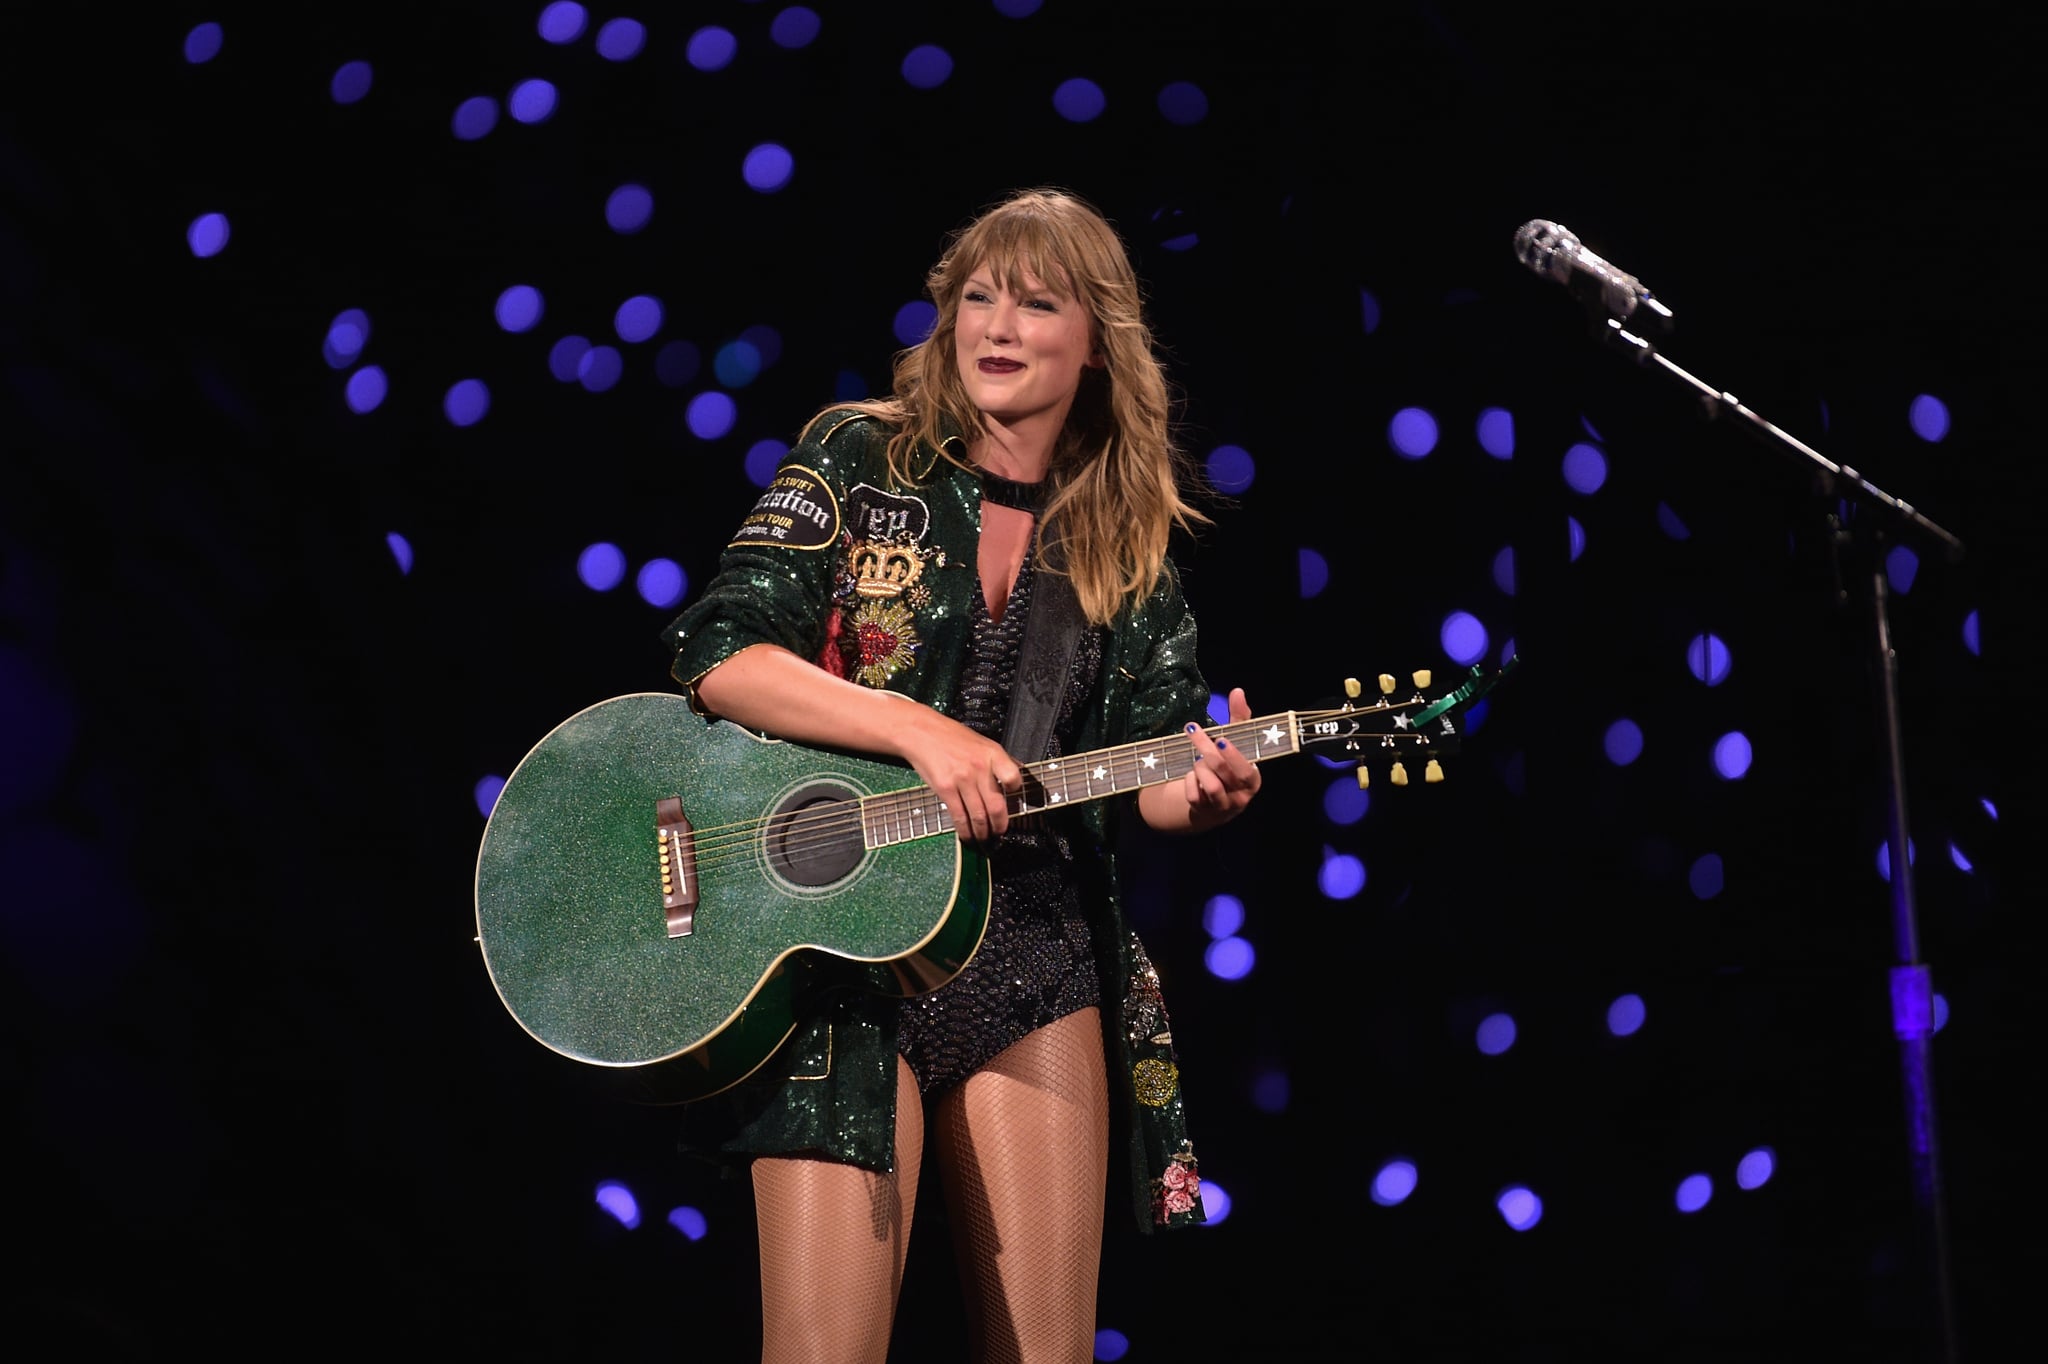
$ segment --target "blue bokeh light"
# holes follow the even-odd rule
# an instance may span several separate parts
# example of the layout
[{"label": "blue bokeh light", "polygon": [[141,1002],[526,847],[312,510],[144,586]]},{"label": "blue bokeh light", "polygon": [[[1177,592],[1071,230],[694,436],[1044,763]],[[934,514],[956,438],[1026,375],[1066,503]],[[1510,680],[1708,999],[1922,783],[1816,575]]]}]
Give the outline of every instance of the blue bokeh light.
[{"label": "blue bokeh light", "polygon": [[386,544],[402,576],[408,576],[413,568],[415,556],[413,548],[407,537],[395,531],[386,534]]},{"label": "blue bokeh light", "polygon": [[1489,634],[1485,626],[1470,612],[1454,611],[1445,617],[1440,627],[1440,644],[1447,656],[1462,666],[1471,666],[1486,654],[1489,643]]},{"label": "blue bokeh light", "polygon": [[358,102],[367,96],[374,84],[374,72],[370,63],[362,60],[349,60],[338,67],[330,80],[330,97],[338,105],[350,105]]},{"label": "blue bokeh light", "polygon": [[789,452],[789,445],[779,440],[768,438],[757,441],[749,447],[744,460],[744,467],[748,478],[757,487],[766,488],[772,480],[776,469]]},{"label": "blue bokeh light", "polygon": [[1207,116],[1209,104],[1206,94],[1198,85],[1187,81],[1173,81],[1161,88],[1157,100],[1159,111],[1168,122],[1181,126],[1191,126],[1199,123]]},{"label": "blue bokeh light", "polygon": [[1718,775],[1727,780],[1738,780],[1744,777],[1750,769],[1753,758],[1752,746],[1747,736],[1739,731],[1731,731],[1718,738],[1713,749],[1713,766]]},{"label": "blue bokeh light", "polygon": [[1915,397],[1909,406],[1909,424],[1915,435],[1928,443],[1937,443],[1943,440],[1949,432],[1951,423],[1949,409],[1943,401],[1933,395],[1923,393]]},{"label": "blue bokeh light", "polygon": [[1489,1015],[1480,1022],[1475,1032],[1475,1045],[1483,1055],[1502,1055],[1513,1046],[1518,1036],[1517,1026],[1512,1016],[1504,1012],[1497,1012]]},{"label": "blue bokeh light", "polygon": [[726,388],[735,389],[745,387],[758,377],[764,365],[759,349],[753,343],[743,340],[735,340],[720,347],[713,357],[713,371],[719,383]]},{"label": "blue bokeh light", "polygon": [[1496,586],[1503,594],[1511,597],[1515,595],[1516,588],[1514,547],[1507,545],[1498,550],[1494,556],[1491,565],[1492,577]]},{"label": "blue bokeh light", "polygon": [[1234,935],[1242,928],[1246,917],[1244,904],[1239,897],[1228,894],[1217,894],[1204,903],[1202,915],[1203,930],[1213,939]]},{"label": "blue bokeh light", "polygon": [[207,21],[198,24],[188,31],[183,42],[183,55],[189,64],[205,64],[219,54],[224,42],[224,28],[219,22]]},{"label": "blue bokeh light", "polygon": [[451,131],[458,140],[475,141],[487,136],[496,126],[499,116],[499,105],[495,98],[484,95],[476,95],[462,101],[451,116]]},{"label": "blue bokeh light", "polygon": [[654,558],[643,565],[636,576],[636,590],[643,601],[656,608],[669,608],[681,601],[688,588],[687,574],[676,561],[666,558]]},{"label": "blue bokeh light", "polygon": [[594,591],[605,592],[613,590],[623,581],[627,567],[626,557],[618,545],[601,541],[588,545],[579,555],[577,563],[577,576],[584,586]]},{"label": "blue bokeh light", "polygon": [[731,431],[737,420],[737,406],[728,395],[717,391],[705,391],[691,400],[686,409],[686,423],[691,433],[699,439],[708,441],[723,437]]},{"label": "blue bokeh light", "polygon": [[376,409],[388,395],[388,381],[381,366],[367,365],[350,375],[344,387],[345,400],[350,410],[359,414],[365,414]]},{"label": "blue bokeh light", "polygon": [[1562,462],[1562,470],[1565,481],[1574,491],[1589,495],[1598,491],[1605,483],[1608,471],[1607,458],[1597,447],[1586,443],[1576,443],[1567,450]]},{"label": "blue bokeh light", "polygon": [[1966,874],[1974,874],[1974,864],[1959,845],[1951,838],[1946,845],[1952,865]]},{"label": "blue bokeh light", "polygon": [[1093,1360],[1102,1364],[1116,1364],[1124,1358],[1129,1348],[1129,1339],[1122,1332],[1107,1327],[1096,1330],[1092,1352]]},{"label": "blue bokeh light", "polygon": [[491,400],[488,387],[479,379],[468,378],[457,381],[446,391],[443,401],[444,414],[450,423],[460,428],[475,425],[488,413]]},{"label": "blue bokeh light", "polygon": [[1512,460],[1515,448],[1515,430],[1513,415],[1505,408],[1489,407],[1481,410],[1476,423],[1476,434],[1478,442],[1485,453],[1498,460]]},{"label": "blue bokeh light", "polygon": [[1688,871],[1688,888],[1697,899],[1704,901],[1712,899],[1719,895],[1725,887],[1725,872],[1723,860],[1718,853],[1706,853],[1695,859]]},{"label": "blue bokeh light", "polygon": [[1539,1224],[1543,1214],[1542,1200],[1531,1190],[1522,1186],[1511,1186],[1502,1191],[1496,1199],[1496,1207],[1507,1224],[1518,1233],[1529,1230]]},{"label": "blue bokeh light", "polygon": [[762,193],[775,193],[786,187],[793,178],[795,167],[794,157],[788,149],[776,143],[762,143],[750,149],[743,160],[742,173],[744,182],[751,188]]},{"label": "blue bokeh light", "polygon": [[1086,78],[1076,77],[1062,82],[1055,90],[1052,101],[1057,114],[1071,122],[1082,123],[1091,122],[1102,114],[1106,107],[1106,96],[1100,86]]},{"label": "blue bokeh light", "polygon": [[1685,658],[1688,670],[1695,678],[1710,687],[1719,685],[1727,679],[1732,667],[1732,655],[1726,643],[1718,636],[1708,631],[1692,637],[1687,645]]},{"label": "blue bokeh light", "polygon": [[1274,1114],[1284,1113],[1288,1108],[1291,1100],[1291,1082],[1287,1072],[1277,1068],[1264,1068],[1255,1076],[1251,1089],[1251,1101],[1254,1107],[1263,1113]]},{"label": "blue bokeh light", "polygon": [[686,48],[686,58],[691,66],[701,71],[709,72],[719,70],[731,63],[736,54],[738,44],[734,33],[720,26],[710,25],[699,29],[690,36]]},{"label": "blue bokeh light", "polygon": [[903,58],[900,68],[901,77],[914,88],[926,90],[937,88],[949,78],[954,68],[953,57],[944,49],[935,45],[925,44],[913,48]]},{"label": "blue bokeh light", "polygon": [[1369,290],[1361,288],[1360,298],[1361,325],[1365,334],[1370,335],[1376,332],[1382,320],[1382,306],[1376,296]]},{"label": "blue bokeh light", "polygon": [[1318,596],[1328,585],[1330,578],[1329,564],[1325,556],[1313,548],[1301,547],[1297,554],[1298,588],[1301,599],[1308,600]]},{"label": "blue bokeh light", "polygon": [[602,1181],[595,1191],[595,1201],[599,1207],[629,1230],[640,1226],[641,1216],[637,1200],[628,1187],[618,1181]]},{"label": "blue bokeh light", "polygon": [[1318,887],[1326,899],[1345,900],[1357,896],[1367,885],[1367,871],[1363,862],[1354,855],[1338,853],[1326,847],[1324,851],[1324,858],[1318,873]]},{"label": "blue bokeh light", "polygon": [[[1889,839],[1880,841],[1876,851],[1875,864],[1880,877],[1888,883],[1890,879],[1891,865]],[[1909,868],[1918,864],[1916,842],[1909,837],[1906,844],[1908,864]]]},{"label": "blue bokeh light", "polygon": [[1412,460],[1426,457],[1435,449],[1439,438],[1439,428],[1435,417],[1423,408],[1409,407],[1398,410],[1389,421],[1387,434],[1390,446],[1399,457]]},{"label": "blue bokeh light", "polygon": [[555,111],[559,99],[555,85],[544,79],[534,78],[523,81],[514,87],[507,97],[507,108],[512,118],[519,123],[533,125],[546,121]]},{"label": "blue bokeh light", "polygon": [[1418,1168],[1405,1158],[1387,1161],[1376,1173],[1371,1184],[1370,1195],[1373,1202],[1381,1206],[1396,1206],[1403,1202],[1414,1192],[1419,1180]]},{"label": "blue bokeh light", "polygon": [[1889,585],[1894,592],[1901,594],[1909,593],[1917,576],[1920,560],[1916,551],[1908,545],[1894,545],[1886,555],[1885,566]]},{"label": "blue bokeh light", "polygon": [[1681,542],[1689,540],[1691,535],[1690,529],[1677,513],[1668,503],[1661,501],[1657,503],[1655,515],[1657,523],[1661,531],[1670,539]]},{"label": "blue bokeh light", "polygon": [[225,214],[218,212],[208,212],[195,217],[188,226],[186,236],[188,246],[195,257],[204,258],[215,256],[225,248],[231,236],[231,226]]},{"label": "blue bokeh light", "polygon": [[348,308],[337,314],[330,324],[323,342],[322,355],[331,368],[344,369],[356,362],[367,344],[371,330],[370,320],[364,309]]},{"label": "blue bokeh light", "polygon": [[1767,1145],[1752,1150],[1744,1155],[1737,1164],[1736,1181],[1740,1189],[1751,1190],[1759,1188],[1769,1181],[1775,1172],[1775,1152]]},{"label": "blue bokeh light", "polygon": [[1974,657],[1981,657],[1981,649],[1979,613],[1976,609],[1971,609],[1964,618],[1960,633],[1965,648]]},{"label": "blue bokeh light", "polygon": [[1610,762],[1617,766],[1625,767],[1636,761],[1643,751],[1644,737],[1640,726],[1631,718],[1623,717],[1611,722],[1603,737],[1603,750]]},{"label": "blue bokeh light", "polygon": [[1006,17],[1017,19],[1029,17],[1040,9],[1044,0],[992,0],[993,6],[998,12]]},{"label": "blue bokeh light", "polygon": [[502,776],[491,774],[480,778],[473,786],[473,801],[480,815],[488,819],[506,783],[506,779]]},{"label": "blue bokeh light", "polygon": [[1684,1178],[1677,1187],[1674,1204],[1681,1213],[1689,1214],[1701,1210],[1711,1200],[1713,1189],[1712,1179],[1704,1173],[1697,1173]]},{"label": "blue bokeh light", "polygon": [[646,27],[638,21],[628,17],[619,17],[609,20],[601,26],[594,44],[599,56],[614,62],[624,62],[638,55],[645,45]]},{"label": "blue bokeh light", "polygon": [[793,50],[805,47],[815,40],[821,29],[821,18],[816,12],[805,6],[791,6],[779,12],[770,25],[770,40],[783,48]]},{"label": "blue bokeh light", "polygon": [[1250,487],[1256,475],[1256,464],[1251,454],[1241,446],[1225,443],[1214,448],[1207,457],[1205,465],[1209,480],[1219,491],[1233,495],[1242,493]]},{"label": "blue bokeh light", "polygon": [[936,306],[929,301],[920,299],[907,302],[897,310],[892,321],[892,333],[899,344],[907,347],[920,343],[930,335],[938,316]]},{"label": "blue bokeh light", "polygon": [[1221,980],[1239,980],[1249,974],[1255,965],[1256,953],[1251,943],[1242,937],[1230,936],[1211,941],[1204,950],[1204,964],[1211,974]]},{"label": "blue bokeh light", "polygon": [[584,360],[592,347],[588,338],[575,334],[568,334],[557,340],[550,349],[548,361],[550,372],[557,379],[565,383],[577,381]]},{"label": "blue bokeh light", "polygon": [[585,390],[594,393],[605,392],[615,386],[623,375],[623,357],[615,347],[604,344],[594,344],[582,353],[576,364],[576,380]]},{"label": "blue bokeh light", "polygon": [[666,1222],[691,1242],[702,1240],[708,1234],[708,1220],[699,1209],[686,1205],[680,1205],[670,1210]]},{"label": "blue bokeh light", "polygon": [[530,285],[519,284],[511,286],[501,292],[494,305],[494,316],[500,327],[508,333],[522,333],[530,330],[539,323],[545,312],[545,300],[539,290]]},{"label": "blue bokeh light", "polygon": [[537,23],[537,31],[544,40],[553,44],[562,45],[575,42],[584,33],[588,17],[586,7],[575,0],[553,0],[543,8]]},{"label": "blue bokeh light", "polygon": [[1197,1225],[1213,1228],[1219,1226],[1229,1218],[1233,1205],[1233,1200],[1223,1186],[1204,1176],[1200,1191],[1202,1205],[1206,1216],[1206,1222]]},{"label": "blue bokeh light", "polygon": [[1576,518],[1567,516],[1568,561],[1575,562],[1582,556],[1587,544],[1587,537],[1583,526]]},{"label": "blue bokeh light", "polygon": [[1606,1016],[1606,1026],[1611,1034],[1618,1037],[1631,1036],[1641,1028],[1646,1018],[1646,1005],[1639,995],[1628,993],[1619,996],[1609,1004]]},{"label": "blue bokeh light", "polygon": [[614,330],[621,340],[630,344],[642,343],[652,338],[661,328],[664,317],[664,309],[659,299],[648,295],[635,295],[622,302],[614,314]]},{"label": "blue bokeh light", "polygon": [[692,342],[682,337],[665,342],[655,355],[655,370],[658,381],[665,387],[678,388],[687,386],[696,378],[702,367],[701,350]]},{"label": "blue bokeh light", "polygon": [[1370,807],[1370,792],[1358,786],[1355,775],[1348,774],[1329,783],[1325,790],[1322,803],[1325,816],[1335,825],[1346,826],[1356,824],[1366,816]]},{"label": "blue bokeh light", "polygon": [[645,228],[652,215],[654,206],[652,193],[640,184],[628,183],[617,187],[608,195],[605,207],[606,222],[616,232],[623,234],[636,233]]}]

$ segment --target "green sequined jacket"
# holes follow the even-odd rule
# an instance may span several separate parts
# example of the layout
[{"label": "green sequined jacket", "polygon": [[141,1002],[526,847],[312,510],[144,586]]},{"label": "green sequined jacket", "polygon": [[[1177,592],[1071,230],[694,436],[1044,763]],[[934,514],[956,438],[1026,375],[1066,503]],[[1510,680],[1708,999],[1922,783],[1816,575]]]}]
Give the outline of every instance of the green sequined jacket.
[{"label": "green sequined jacket", "polygon": [[[982,497],[980,479],[953,450],[932,456],[916,487],[893,486],[883,454],[890,429],[874,418],[836,411],[819,417],[788,455],[722,555],[716,576],[664,635],[674,650],[672,676],[687,689],[722,660],[755,643],[774,643],[864,685],[889,688],[946,712],[968,652]],[[897,1002],[880,996],[844,997],[823,1006],[750,1081],[689,1107],[687,1143],[726,1157],[808,1153],[887,1173],[893,1166]],[[1132,797],[1123,795],[1074,808],[1101,875],[1102,908],[1095,917],[1113,1106],[1128,1143],[1134,1207],[1142,1230],[1202,1221],[1196,1163],[1186,1133],[1178,1066],[1156,972],[1127,923],[1115,887],[1114,832]],[[1196,628],[1170,564],[1152,592],[1126,605],[1105,633],[1101,667],[1074,745],[1076,753],[1159,736],[1205,719],[1209,692],[1195,658]]]}]

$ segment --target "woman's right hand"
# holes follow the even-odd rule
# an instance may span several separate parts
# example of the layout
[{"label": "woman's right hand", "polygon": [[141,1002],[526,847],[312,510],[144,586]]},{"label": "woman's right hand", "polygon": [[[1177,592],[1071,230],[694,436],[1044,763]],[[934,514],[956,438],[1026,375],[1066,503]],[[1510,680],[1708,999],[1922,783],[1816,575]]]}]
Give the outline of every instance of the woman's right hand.
[{"label": "woman's right hand", "polygon": [[944,805],[962,842],[985,843],[1004,833],[1009,821],[1009,800],[1024,791],[1022,768],[1001,745],[929,707],[917,705],[914,712],[903,717],[898,755],[908,762]]},{"label": "woman's right hand", "polygon": [[898,757],[909,764],[945,807],[962,842],[987,842],[1008,828],[1008,798],[1023,792],[1022,770],[1000,745],[934,709],[900,694],[870,688],[833,676],[777,645],[757,644],[737,652],[696,680],[693,691],[702,707],[731,721],[787,740]]}]

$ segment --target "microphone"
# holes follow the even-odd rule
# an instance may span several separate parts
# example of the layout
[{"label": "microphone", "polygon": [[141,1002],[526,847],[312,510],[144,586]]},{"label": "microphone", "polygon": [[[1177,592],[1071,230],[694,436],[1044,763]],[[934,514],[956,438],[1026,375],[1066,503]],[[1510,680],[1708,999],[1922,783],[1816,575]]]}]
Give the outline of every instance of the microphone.
[{"label": "microphone", "polygon": [[1515,251],[1521,262],[1537,275],[1566,285],[1572,293],[1590,306],[1597,306],[1610,318],[1623,323],[1633,322],[1645,331],[1667,332],[1675,322],[1672,314],[1639,280],[1587,249],[1576,235],[1559,223],[1543,220],[1530,220],[1515,233]]}]

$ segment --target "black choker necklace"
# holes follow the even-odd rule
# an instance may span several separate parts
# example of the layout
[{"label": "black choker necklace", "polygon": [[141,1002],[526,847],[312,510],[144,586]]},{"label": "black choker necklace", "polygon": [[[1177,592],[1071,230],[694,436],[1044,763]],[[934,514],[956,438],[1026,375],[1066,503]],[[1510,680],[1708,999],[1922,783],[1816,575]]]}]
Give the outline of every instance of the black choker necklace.
[{"label": "black choker necklace", "polygon": [[1050,480],[1033,483],[1018,482],[993,473],[985,469],[978,469],[985,499],[1000,505],[1037,514],[1049,499]]}]

